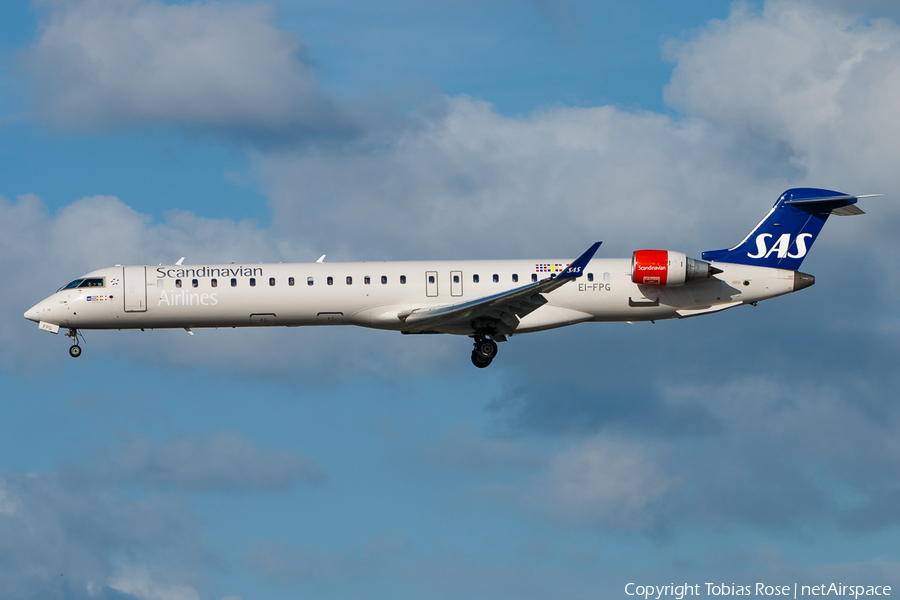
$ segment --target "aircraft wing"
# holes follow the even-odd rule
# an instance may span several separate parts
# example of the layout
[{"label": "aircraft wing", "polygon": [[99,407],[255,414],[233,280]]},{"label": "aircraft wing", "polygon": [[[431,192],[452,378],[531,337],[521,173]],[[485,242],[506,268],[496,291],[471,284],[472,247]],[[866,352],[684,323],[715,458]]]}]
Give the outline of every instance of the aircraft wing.
[{"label": "aircraft wing", "polygon": [[431,308],[416,309],[399,316],[408,326],[403,330],[411,333],[442,329],[459,325],[470,325],[476,321],[483,321],[500,334],[507,335],[512,334],[521,318],[548,302],[543,294],[550,292],[581,276],[584,268],[593,257],[602,242],[596,242],[557,276],[548,278],[514,289],[478,299],[457,304]]}]

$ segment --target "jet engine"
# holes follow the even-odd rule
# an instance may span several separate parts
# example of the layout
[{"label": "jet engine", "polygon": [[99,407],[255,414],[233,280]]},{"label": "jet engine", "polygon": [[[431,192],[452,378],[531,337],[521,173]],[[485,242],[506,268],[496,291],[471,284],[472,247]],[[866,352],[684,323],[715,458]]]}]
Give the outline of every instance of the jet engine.
[{"label": "jet engine", "polygon": [[684,253],[662,250],[648,250],[634,251],[632,259],[632,282],[643,285],[675,287],[681,286],[690,281],[705,279],[723,271],[714,267],[710,263],[688,257]]}]

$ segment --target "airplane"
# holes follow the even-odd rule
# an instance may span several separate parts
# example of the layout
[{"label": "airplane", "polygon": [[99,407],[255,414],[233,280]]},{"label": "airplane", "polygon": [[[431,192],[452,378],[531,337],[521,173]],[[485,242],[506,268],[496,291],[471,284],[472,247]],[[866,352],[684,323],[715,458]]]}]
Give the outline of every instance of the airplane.
[{"label": "airplane", "polygon": [[830,214],[842,216],[864,214],[856,205],[858,199],[882,195],[853,195],[817,188],[793,188],[784,192],[761,222],[739,243],[731,248],[703,252],[699,261],[681,252],[651,249],[635,250],[631,258],[605,259],[593,257],[602,242],[596,242],[575,259],[366,262],[324,263],[324,255],[314,263],[183,265],[183,257],[173,265],[118,265],[93,271],[74,280],[23,313],[25,318],[38,323],[40,329],[56,334],[63,328],[72,342],[69,355],[81,356],[82,330],[182,328],[192,335],[195,328],[352,325],[411,334],[456,334],[474,339],[471,361],[478,368],[488,367],[497,355],[497,344],[512,336],[587,322],[649,321],[705,315],[791,293],[815,284],[814,276],[797,271]]}]

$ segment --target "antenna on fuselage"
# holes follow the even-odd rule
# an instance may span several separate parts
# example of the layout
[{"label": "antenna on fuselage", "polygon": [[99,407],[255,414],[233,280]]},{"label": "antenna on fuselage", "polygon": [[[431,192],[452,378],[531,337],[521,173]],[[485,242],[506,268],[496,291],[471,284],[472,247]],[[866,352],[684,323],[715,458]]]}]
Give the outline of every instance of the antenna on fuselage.
[{"label": "antenna on fuselage", "polygon": [[326,254],[322,254],[316,261],[316,263],[323,263],[324,260],[326,256]]},{"label": "antenna on fuselage", "polygon": [[174,264],[177,266],[181,266],[183,262],[185,259],[185,257],[183,256]]}]

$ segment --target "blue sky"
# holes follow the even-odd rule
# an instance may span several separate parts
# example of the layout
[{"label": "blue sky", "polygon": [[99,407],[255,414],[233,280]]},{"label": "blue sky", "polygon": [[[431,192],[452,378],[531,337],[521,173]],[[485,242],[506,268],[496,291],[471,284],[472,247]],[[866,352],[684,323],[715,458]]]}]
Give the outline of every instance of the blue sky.
[{"label": "blue sky", "polygon": [[[8,597],[166,600],[278,598],[625,598],[625,583],[838,583],[900,586],[897,334],[896,208],[900,26],[896,9],[884,2],[594,3],[560,0],[460,2],[152,2],[144,0],[48,0],[0,7],[0,268],[14,293],[3,296],[0,336],[0,587]],[[866,217],[831,219],[803,266],[817,285],[793,295],[699,319],[651,324],[595,324],[513,338],[488,370],[470,366],[468,339],[343,329],[87,332],[83,358],[69,359],[64,342],[21,318],[23,310],[83,272],[116,263],[289,261],[472,258],[574,255],[599,238],[604,256],[623,257],[642,247],[664,247],[694,255],[741,240],[783,190],[796,185],[887,195],[865,203]]]}]

